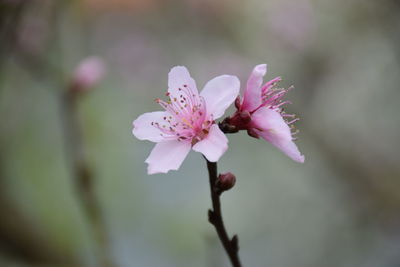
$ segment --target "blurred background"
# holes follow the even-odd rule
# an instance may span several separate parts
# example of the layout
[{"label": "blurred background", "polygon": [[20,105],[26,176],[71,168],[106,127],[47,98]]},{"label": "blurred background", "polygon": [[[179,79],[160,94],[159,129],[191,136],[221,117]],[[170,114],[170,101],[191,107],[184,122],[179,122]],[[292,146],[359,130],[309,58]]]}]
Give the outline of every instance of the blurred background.
[{"label": "blurred background", "polygon": [[[369,1],[361,0],[272,0],[266,1],[212,0],[84,0],[80,1],[22,0],[0,0],[0,266],[109,266],[218,267],[230,266],[213,228],[207,221],[207,209],[211,206],[206,165],[200,154],[192,152],[178,171],[148,177],[144,161],[153,147],[153,143],[136,140],[131,133],[131,123],[139,114],[161,109],[152,99],[163,95],[167,87],[167,74],[172,66],[181,65],[188,67],[200,90],[209,79],[222,74],[238,75],[243,85],[255,64],[268,63],[267,80],[282,75],[284,87],[295,86],[286,98],[294,102],[286,110],[298,114],[301,119],[296,125],[300,132],[297,144],[306,158],[305,164],[297,164],[266,142],[250,138],[244,132],[229,136],[230,148],[219,163],[219,171],[232,171],[237,177],[236,187],[222,196],[223,213],[229,234],[238,233],[242,266],[307,267],[400,267],[400,159],[398,155],[400,131],[400,4],[394,0]],[[97,56],[92,65],[105,75],[83,86],[78,73],[89,56]]]}]

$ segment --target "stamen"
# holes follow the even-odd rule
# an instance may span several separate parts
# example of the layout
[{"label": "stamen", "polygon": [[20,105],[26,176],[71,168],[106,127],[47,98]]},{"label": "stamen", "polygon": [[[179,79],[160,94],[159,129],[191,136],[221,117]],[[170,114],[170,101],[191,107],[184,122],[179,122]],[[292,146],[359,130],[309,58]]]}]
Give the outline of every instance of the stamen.
[{"label": "stamen", "polygon": [[291,121],[286,123],[289,125],[294,123],[295,122],[301,120],[298,118],[296,118]]},{"label": "stamen", "polygon": [[290,101],[284,101],[280,103],[277,105],[272,106],[275,108],[278,108],[283,105],[288,104],[292,104],[292,102]]},{"label": "stamen", "polygon": [[261,89],[262,94],[264,94],[270,89],[274,87],[278,82],[282,81],[281,77],[277,77],[273,79],[266,83]]},{"label": "stamen", "polygon": [[287,114],[283,112],[281,113],[282,117],[294,118],[297,116],[294,114]]},{"label": "stamen", "polygon": [[199,95],[196,90],[184,83],[178,90],[181,94],[172,97],[168,91],[166,94],[169,98],[168,102],[157,98],[155,101],[167,111],[171,115],[162,117],[163,121],[163,125],[157,122],[151,122],[152,126],[160,130],[160,135],[167,139],[174,139],[179,141],[190,140],[197,142],[203,139],[208,134],[210,125],[214,122],[211,120],[204,121],[206,116],[206,107],[204,98]]}]

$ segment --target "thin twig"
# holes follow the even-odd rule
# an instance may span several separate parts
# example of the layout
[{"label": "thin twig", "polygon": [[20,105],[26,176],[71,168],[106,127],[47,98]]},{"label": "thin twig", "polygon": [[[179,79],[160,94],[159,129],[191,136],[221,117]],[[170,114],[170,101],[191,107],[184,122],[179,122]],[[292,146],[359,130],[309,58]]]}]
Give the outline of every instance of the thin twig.
[{"label": "thin twig", "polygon": [[219,190],[216,186],[218,177],[217,176],[217,162],[211,162],[206,159],[209,175],[210,189],[213,209],[208,211],[208,217],[209,221],[215,228],[217,232],[219,238],[231,262],[233,267],[241,267],[241,265],[238,253],[239,248],[238,243],[238,238],[235,234],[231,240],[226,231],[223,220],[222,216]]}]

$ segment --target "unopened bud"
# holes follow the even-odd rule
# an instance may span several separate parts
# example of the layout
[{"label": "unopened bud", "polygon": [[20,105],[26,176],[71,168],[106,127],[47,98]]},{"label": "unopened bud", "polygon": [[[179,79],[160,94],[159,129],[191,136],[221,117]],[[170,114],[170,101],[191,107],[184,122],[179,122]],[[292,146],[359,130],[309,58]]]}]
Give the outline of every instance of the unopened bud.
[{"label": "unopened bud", "polygon": [[92,56],[94,57],[89,57],[81,61],[75,70],[73,77],[72,86],[73,90],[84,91],[96,85],[103,77],[105,73],[106,68],[104,63],[102,59],[98,57]]},{"label": "unopened bud", "polygon": [[257,139],[259,138],[259,134],[253,129],[251,128],[247,130],[247,134],[252,137]]},{"label": "unopened bud", "polygon": [[235,107],[239,110],[241,105],[241,100],[239,95],[235,100],[234,105],[235,103]]},{"label": "unopened bud", "polygon": [[246,124],[250,122],[251,120],[251,116],[249,112],[247,111],[243,111],[239,113],[239,115],[243,123]]},{"label": "unopened bud", "polygon": [[230,189],[235,185],[236,179],[235,175],[230,172],[226,172],[228,173],[223,173],[218,176],[217,184],[216,184],[219,191],[219,193],[221,193]]}]

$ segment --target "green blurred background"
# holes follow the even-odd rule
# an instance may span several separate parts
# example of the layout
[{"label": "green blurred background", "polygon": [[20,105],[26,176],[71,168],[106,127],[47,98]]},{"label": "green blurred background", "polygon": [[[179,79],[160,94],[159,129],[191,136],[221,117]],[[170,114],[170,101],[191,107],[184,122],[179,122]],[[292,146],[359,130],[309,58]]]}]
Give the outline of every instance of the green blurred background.
[{"label": "green blurred background", "polygon": [[236,187],[222,196],[224,217],[229,233],[239,234],[240,254],[244,266],[305,267],[400,267],[400,159],[398,155],[400,131],[400,4],[394,0],[338,0],[201,1],[157,0],[87,0],[83,1],[19,0],[0,0],[0,266],[102,266],[101,258],[104,251],[97,245],[94,230],[79,198],[68,158],[61,98],[70,83],[75,67],[86,57],[96,55],[102,57],[108,68],[103,81],[79,98],[76,110],[81,125],[88,164],[93,173],[94,189],[102,214],[112,266],[215,267],[230,266],[213,228],[207,221],[207,209],[211,206],[205,162],[199,153],[191,153],[180,169],[167,174],[148,176],[144,161],[154,144],[135,139],[131,133],[131,123],[139,114],[161,109],[152,99],[162,96],[167,86],[167,74],[172,66],[181,65],[187,66],[200,88],[211,78],[223,74],[238,75],[243,85],[255,64],[268,63],[269,69],[266,79],[282,75],[284,87],[296,86],[287,96],[294,104],[287,107],[288,111],[298,114],[301,119],[296,125],[300,132],[297,144],[306,158],[305,164],[297,164],[266,142],[250,138],[244,133],[229,135],[230,147],[219,163],[219,171],[231,171],[237,175]]}]

